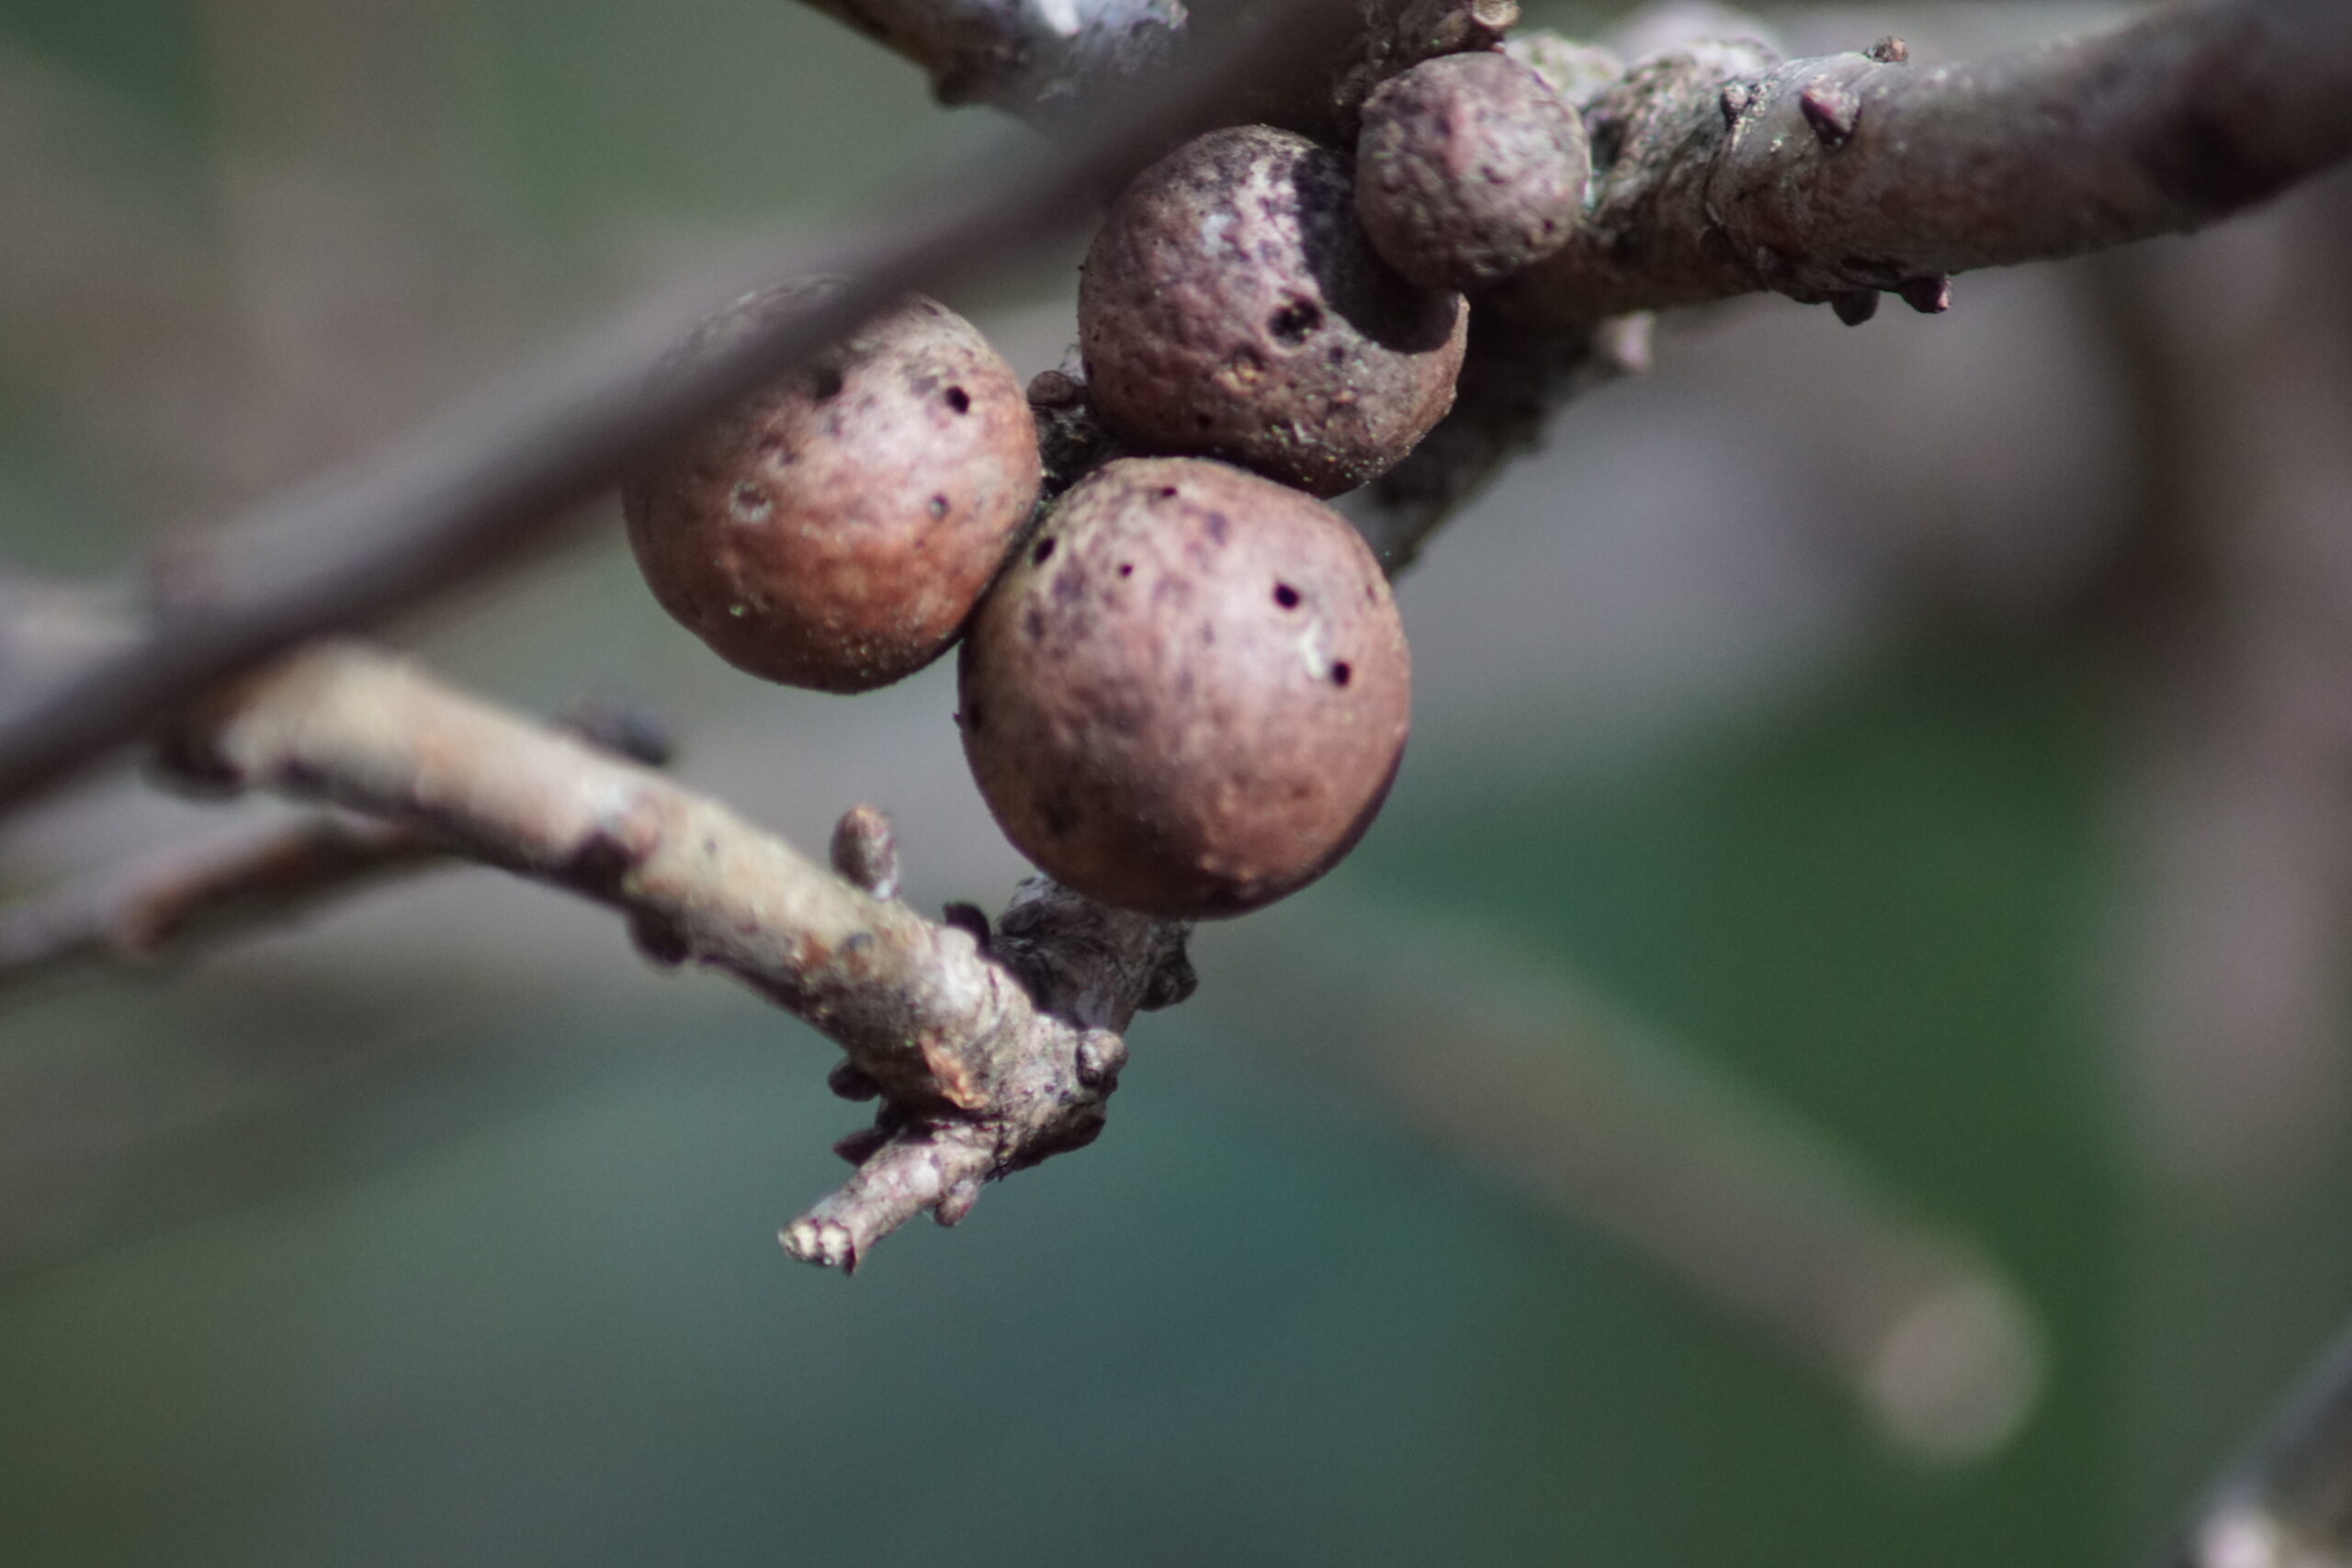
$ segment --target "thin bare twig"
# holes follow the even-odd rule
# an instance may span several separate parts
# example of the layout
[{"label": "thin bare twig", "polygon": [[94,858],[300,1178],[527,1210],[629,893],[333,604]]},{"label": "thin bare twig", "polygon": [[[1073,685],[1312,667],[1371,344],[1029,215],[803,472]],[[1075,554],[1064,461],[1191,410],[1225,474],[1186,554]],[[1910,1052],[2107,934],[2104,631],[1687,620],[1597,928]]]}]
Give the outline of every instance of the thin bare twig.
[{"label": "thin bare twig", "polygon": [[13,987],[44,975],[94,962],[144,962],[192,938],[211,937],[295,919],[325,901],[342,898],[402,873],[423,870],[446,859],[445,845],[408,827],[323,814],[299,822],[247,827],[99,874],[0,909],[0,987]]},{"label": "thin bare twig", "polygon": [[[150,963],[170,951],[288,922],[390,879],[452,863],[451,845],[418,828],[325,812],[289,820],[242,826],[85,876],[0,908],[0,990],[84,964]],[[571,705],[558,720],[560,728],[604,751],[655,767],[665,765],[672,752],[667,733],[650,716],[625,705],[586,702]]]},{"label": "thin bare twig", "polygon": [[1187,927],[1105,909],[1042,880],[1027,884],[992,931],[934,924],[812,863],[779,840],[652,773],[439,685],[410,667],[354,646],[319,647],[208,705],[176,743],[175,753],[217,782],[340,806],[425,834],[451,850],[601,902],[625,914],[639,948],[659,963],[695,961],[732,975],[840,1043],[855,1075],[885,1099],[874,1133],[851,1147],[860,1168],[848,1184],[785,1231],[786,1247],[802,1259],[851,1269],[880,1237],[926,1209],[951,1224],[968,1210],[981,1181],[1087,1143],[1096,1135],[1126,1050],[1119,1035],[1138,1008],[1179,999],[1190,982],[1181,953]]}]

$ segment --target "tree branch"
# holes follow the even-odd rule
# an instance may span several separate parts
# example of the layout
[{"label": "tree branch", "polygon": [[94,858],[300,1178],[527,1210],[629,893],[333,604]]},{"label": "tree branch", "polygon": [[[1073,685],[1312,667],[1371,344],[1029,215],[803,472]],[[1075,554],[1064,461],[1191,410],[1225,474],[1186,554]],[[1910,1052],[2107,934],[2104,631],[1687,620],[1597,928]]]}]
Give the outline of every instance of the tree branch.
[{"label": "tree branch", "polygon": [[786,1248],[803,1259],[851,1269],[876,1240],[927,1208],[950,1224],[967,1212],[980,1182],[1092,1141],[1125,1054],[1120,1032],[1139,1008],[1179,999],[1190,973],[1181,957],[1187,927],[1106,909],[1041,879],[1023,886],[995,934],[926,921],[899,903],[856,888],[731,813],[644,769],[436,684],[412,668],[351,645],[322,646],[208,704],[175,741],[174,754],[214,782],[332,804],[380,818],[471,857],[603,903],[625,914],[639,948],[660,964],[694,961],[729,973],[831,1036],[848,1055],[848,1089],[884,1097],[875,1130],[846,1145],[861,1168],[847,1185],[784,1232]]},{"label": "tree branch", "polygon": [[1171,128],[1188,126],[1251,86],[1334,48],[1348,18],[1334,0],[1282,0],[1159,86],[1128,94],[1064,146],[1003,174],[1001,151],[988,172],[898,206],[933,215],[831,257],[803,257],[797,270],[845,275],[844,288],[655,381],[651,378],[691,323],[743,288],[773,277],[775,265],[617,326],[471,408],[345,474],[291,494],[220,535],[165,587],[169,610],[145,636],[0,720],[0,811],[23,803],[217,685],[317,637],[371,625],[506,562],[557,534],[571,509],[611,486],[638,463],[910,290],[939,288],[1046,243],[1089,209],[1094,197],[1156,153]]},{"label": "tree branch", "polygon": [[[293,820],[244,825],[197,841],[175,845],[123,866],[103,870],[0,908],[0,990],[88,963],[149,963],[173,949],[288,921],[380,882],[452,863],[451,846],[433,834],[413,827],[326,812]],[[667,734],[649,716],[628,706],[583,702],[560,716],[560,727],[603,750],[659,768],[672,752]]]},{"label": "tree branch", "polygon": [[404,827],[324,815],[297,822],[245,829],[162,852],[119,870],[104,872],[0,910],[0,987],[84,963],[149,961],[168,947],[195,936],[292,919],[329,898],[340,898],[375,882],[439,863],[447,852],[437,840]]},{"label": "tree branch", "polygon": [[[988,103],[1058,135],[1071,131],[1079,109],[1105,101],[1188,50],[1227,38],[1255,17],[1238,0],[803,0],[920,66],[944,104]],[[1288,49],[1286,61],[1240,96],[1250,118],[1351,138],[1356,110],[1380,81],[1437,54],[1493,48],[1519,17],[1518,0],[1355,0],[1351,28],[1329,34],[1314,47]]]},{"label": "tree branch", "polygon": [[1172,55],[1188,19],[1182,0],[842,0],[805,1],[922,67],[943,104],[980,103],[1042,123],[1063,118],[1081,101],[1093,102],[1104,88],[1137,78],[1158,68]]},{"label": "tree branch", "polygon": [[1563,324],[1770,289],[1805,301],[1838,300],[1857,319],[1880,290],[1895,290],[1923,310],[1942,308],[1946,276],[1962,270],[2075,254],[2199,226],[2259,201],[2352,151],[2352,8],[2335,0],[2206,0],[2170,7],[2122,27],[2025,53],[1947,66],[1908,65],[1900,48],[1778,63],[1754,51],[1681,50],[1644,61],[1587,108],[1597,174],[1586,220],[1561,253],[1504,287],[1498,302],[1521,321]]}]

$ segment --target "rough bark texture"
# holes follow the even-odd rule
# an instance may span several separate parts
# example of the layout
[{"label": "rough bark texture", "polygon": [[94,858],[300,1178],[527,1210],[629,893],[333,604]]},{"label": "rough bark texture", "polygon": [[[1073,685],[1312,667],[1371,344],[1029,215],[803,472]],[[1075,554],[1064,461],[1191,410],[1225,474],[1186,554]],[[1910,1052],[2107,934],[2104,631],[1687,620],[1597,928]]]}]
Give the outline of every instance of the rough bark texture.
[{"label": "rough bark texture", "polygon": [[2262,199],[2352,150],[2352,8],[2335,0],[2211,0],[2157,12],[2129,26],[2012,56],[1947,65],[1907,64],[1899,48],[1777,64],[1753,52],[1681,50],[1642,62],[1587,108],[1597,176],[1588,220],[1562,251],[1507,288],[1499,301],[1520,320],[1561,324],[1769,289],[1810,301],[1894,289],[1921,309],[1941,308],[1941,278],[1966,269],[2080,254],[2201,225]]},{"label": "rough bark texture", "polygon": [[1106,910],[1048,883],[1028,884],[1006,915],[1003,953],[970,928],[934,924],[812,863],[781,840],[650,772],[437,684],[411,668],[365,649],[336,644],[311,650],[209,705],[179,740],[178,753],[219,782],[337,805],[429,835],[458,852],[605,903],[625,914],[639,948],[659,963],[697,962],[734,976],[829,1035],[885,1100],[874,1134],[853,1146],[860,1169],[845,1187],[785,1231],[786,1248],[806,1260],[852,1269],[875,1241],[926,1209],[951,1223],[967,1210],[980,1182],[1093,1139],[1125,1051],[1117,1035],[1140,1006],[1170,1000],[1184,988],[1183,927]]}]

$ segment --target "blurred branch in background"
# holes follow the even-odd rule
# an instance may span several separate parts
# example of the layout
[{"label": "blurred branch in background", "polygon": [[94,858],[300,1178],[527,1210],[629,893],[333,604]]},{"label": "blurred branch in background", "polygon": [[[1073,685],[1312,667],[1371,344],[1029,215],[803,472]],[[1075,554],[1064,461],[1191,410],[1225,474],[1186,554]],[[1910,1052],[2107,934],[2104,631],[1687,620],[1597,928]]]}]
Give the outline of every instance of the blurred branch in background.
[{"label": "blurred branch in background", "polygon": [[17,986],[49,974],[89,964],[151,962],[175,946],[221,938],[250,928],[299,918],[318,906],[404,874],[420,871],[446,859],[446,848],[430,837],[399,825],[324,815],[295,822],[239,828],[21,899],[0,909],[0,987]]},{"label": "blurred branch in background", "polygon": [[2346,1334],[2300,1382],[2162,1556],[2159,1568],[2340,1568],[2352,1562],[2352,1334]]},{"label": "blurred branch in background", "polygon": [[2117,628],[2139,692],[2144,732],[2124,789],[2143,913],[2125,961],[2129,1150],[2154,1181],[2217,1194],[2294,1179],[2341,1128],[2341,1094],[2352,1073],[2335,1032],[2337,975],[2352,908],[2352,544],[2344,501],[2352,485],[2352,299],[2340,260],[2352,241],[2352,182],[2338,178],[2197,245],[2119,258],[2100,273],[2111,312],[2128,312],[2146,477],[2145,520]]},{"label": "blurred branch in background", "polygon": [[217,113],[219,154],[210,165],[213,241],[258,391],[270,400],[227,434],[244,451],[251,479],[241,502],[350,460],[515,362],[558,280],[527,246],[522,223],[500,208],[477,155],[469,156],[469,83],[448,59],[458,9],[447,0],[353,0],[325,7],[287,0],[203,0],[197,18]]},{"label": "blurred branch in background", "polygon": [[1324,899],[1314,921],[1285,908],[1262,913],[1243,931],[1204,927],[1194,944],[1216,981],[1199,1004],[1226,1032],[1318,1083],[1369,1096],[1404,1125],[1570,1223],[1596,1227],[1827,1369],[1890,1439],[1914,1458],[1946,1463],[1980,1458],[2002,1447],[2031,1412],[2043,1381],[2043,1332],[2014,1284],[1982,1251],[1896,1198],[1825,1136],[1695,1054],[1637,1024],[1566,976],[1515,958],[1509,940],[1490,933],[1450,935]]},{"label": "blurred branch in background", "polygon": [[[2340,260],[2352,238],[2352,181],[2338,175],[2196,243],[2109,257],[2086,280],[2116,350],[2139,453],[2138,526],[2094,605],[2134,722],[2116,786],[2122,879],[2109,926],[2105,984],[2115,1041],[2116,1134],[2138,1206],[2130,1233],[2123,1397],[2130,1513],[2158,1513],[2207,1466],[2215,1414],[2240,1409],[2278,1373],[2265,1355],[2221,1348],[2307,1343],[2318,1318],[2342,1313],[2340,1173],[2352,1064],[2345,1034],[2344,954],[2352,922],[2352,293]],[[2256,1565],[2352,1561],[2352,1539],[2337,1533],[2327,1556],[2268,1555],[2223,1530],[2208,1562]]]}]

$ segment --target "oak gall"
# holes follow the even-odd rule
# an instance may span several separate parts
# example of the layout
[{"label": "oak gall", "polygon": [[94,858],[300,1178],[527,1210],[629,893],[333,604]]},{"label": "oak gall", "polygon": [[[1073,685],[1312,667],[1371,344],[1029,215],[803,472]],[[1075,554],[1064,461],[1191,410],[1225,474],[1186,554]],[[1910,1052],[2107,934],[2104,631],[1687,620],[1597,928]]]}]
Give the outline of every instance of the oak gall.
[{"label": "oak gall", "polygon": [[[913,296],[808,366],[770,385],[695,434],[623,490],[628,540],[658,602],[730,664],[770,681],[834,692],[862,692],[897,681],[935,660],[954,639],[1033,513],[1041,482],[1036,430],[1019,379],[970,323],[933,300]],[[703,354],[807,298],[805,284],[753,294],[705,325],[683,353]]]},{"label": "oak gall", "polygon": [[1475,288],[1495,283],[1540,261],[1565,244],[1582,207],[1590,172],[1589,152],[1580,118],[1535,72],[1498,53],[1447,55],[1420,63],[1384,83],[1365,104],[1357,153],[1355,196],[1357,216],[1382,256],[1406,276],[1429,288]]},{"label": "oak gall", "polygon": [[1321,875],[1353,846],[1384,800],[1408,732],[1410,660],[1390,590],[1368,547],[1343,518],[1304,494],[1216,462],[1179,457],[1114,460],[1076,486],[1057,505],[980,607],[960,656],[960,731],[979,788],[1011,840],[1050,875],[1108,904],[1174,919],[1234,915],[1277,899]]},{"label": "oak gall", "polygon": [[1095,237],[1081,276],[1079,304],[1080,340],[1095,406],[1116,433],[1142,450],[1221,457],[1321,497],[1367,482],[1403,457],[1450,408],[1464,351],[1467,310],[1458,295],[1415,287],[1380,260],[1356,220],[1349,157],[1289,131],[1260,126],[1226,129],[1195,139],[1145,171],[1120,195]]}]

